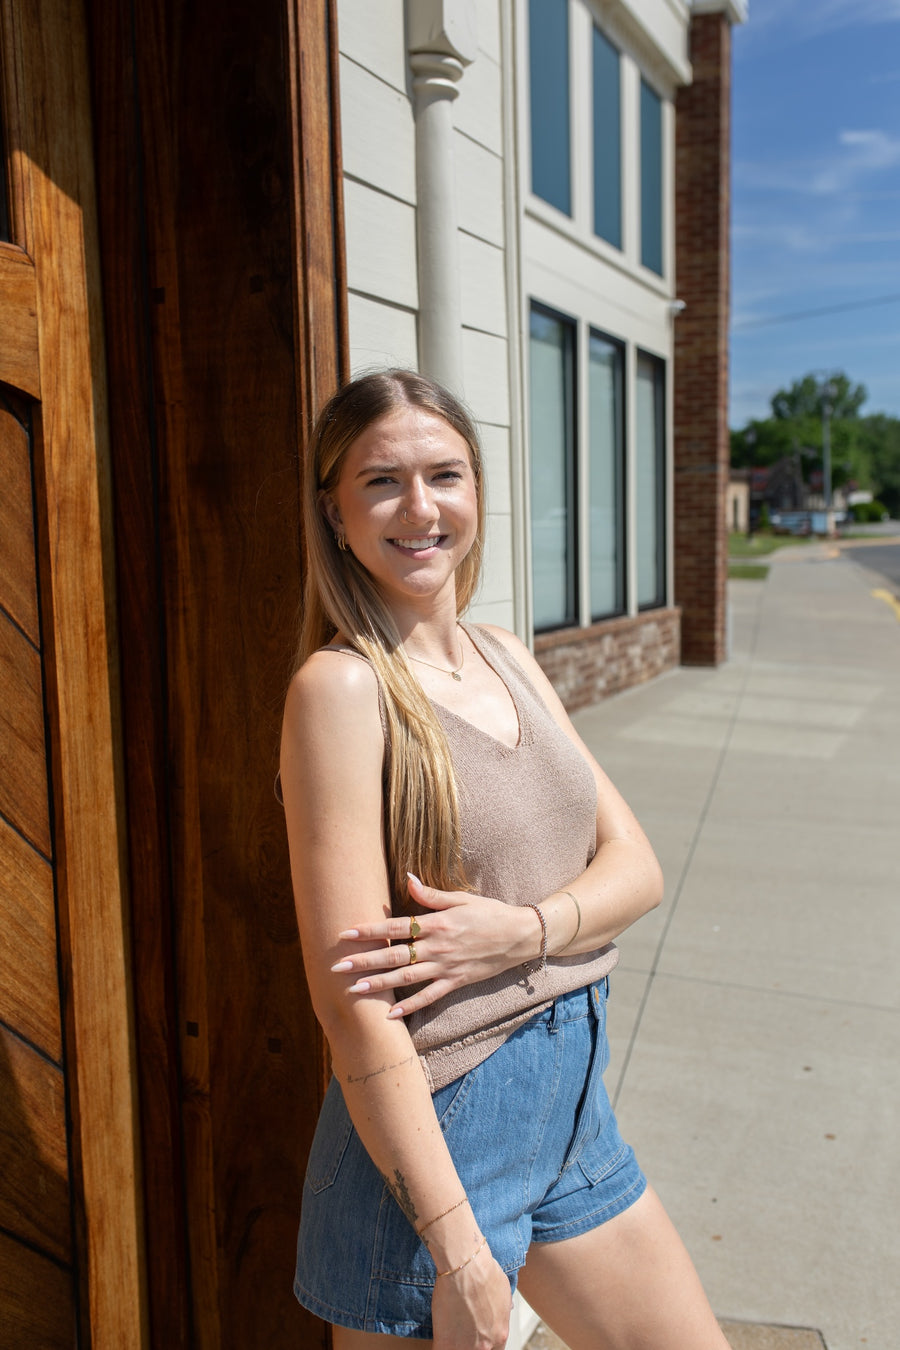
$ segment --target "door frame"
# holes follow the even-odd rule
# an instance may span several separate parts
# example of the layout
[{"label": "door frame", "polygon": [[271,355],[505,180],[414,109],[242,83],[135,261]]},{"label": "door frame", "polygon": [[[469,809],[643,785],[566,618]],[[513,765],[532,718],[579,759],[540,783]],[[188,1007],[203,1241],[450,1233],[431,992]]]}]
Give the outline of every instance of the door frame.
[{"label": "door frame", "polygon": [[35,494],[41,616],[44,640],[63,1014],[76,1263],[80,1286],[80,1337],[95,1349],[146,1345],[139,1121],[134,1091],[135,1051],[120,755],[114,577],[104,349],[86,28],[83,6],[75,0],[10,0],[2,7],[3,99],[9,156],[10,222],[15,244],[0,244],[0,294],[11,323],[0,360],[0,378],[35,399]]}]

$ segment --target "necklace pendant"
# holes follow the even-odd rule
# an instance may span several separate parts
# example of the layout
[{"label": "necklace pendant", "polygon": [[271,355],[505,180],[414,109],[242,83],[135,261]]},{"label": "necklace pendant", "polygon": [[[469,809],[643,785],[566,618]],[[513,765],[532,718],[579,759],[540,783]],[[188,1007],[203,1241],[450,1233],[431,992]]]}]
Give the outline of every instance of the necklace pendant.
[{"label": "necklace pendant", "polygon": [[459,671],[451,671],[450,673],[453,679],[457,682],[462,682],[462,677]]}]

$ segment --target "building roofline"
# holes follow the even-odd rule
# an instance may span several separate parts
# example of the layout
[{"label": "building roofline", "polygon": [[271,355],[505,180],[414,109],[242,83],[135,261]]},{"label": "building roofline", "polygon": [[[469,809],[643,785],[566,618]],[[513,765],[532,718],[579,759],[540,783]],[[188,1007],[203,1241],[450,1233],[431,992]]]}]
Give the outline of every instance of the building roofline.
[{"label": "building roofline", "polygon": [[747,21],[749,8],[748,0],[692,0],[691,8],[693,14],[724,13],[731,24],[742,24]]}]

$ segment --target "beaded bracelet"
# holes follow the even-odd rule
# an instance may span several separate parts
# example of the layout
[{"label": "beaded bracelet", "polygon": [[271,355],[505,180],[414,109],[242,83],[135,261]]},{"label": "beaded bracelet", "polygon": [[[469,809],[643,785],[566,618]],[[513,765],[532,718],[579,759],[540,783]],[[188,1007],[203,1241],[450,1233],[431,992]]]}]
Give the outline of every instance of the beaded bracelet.
[{"label": "beaded bracelet", "polygon": [[523,963],[524,970],[530,974],[546,969],[547,961],[547,950],[548,934],[546,920],[539,906],[535,904],[529,904],[524,907],[531,908],[538,916],[541,926],[542,934],[540,952],[537,960]]},{"label": "beaded bracelet", "polygon": [[455,1274],[476,1259],[487,1243],[487,1237],[484,1236],[479,1246],[472,1255],[456,1267],[445,1271],[436,1273],[436,1278],[440,1278],[446,1276]]}]

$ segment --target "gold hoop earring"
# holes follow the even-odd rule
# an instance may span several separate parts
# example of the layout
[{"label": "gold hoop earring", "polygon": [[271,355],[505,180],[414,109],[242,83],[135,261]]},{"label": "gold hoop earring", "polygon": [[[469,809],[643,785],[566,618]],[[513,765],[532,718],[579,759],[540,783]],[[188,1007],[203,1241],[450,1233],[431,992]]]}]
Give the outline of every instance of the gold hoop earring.
[{"label": "gold hoop earring", "polygon": [[336,534],[335,537],[339,550],[344,552],[348,551],[348,545],[346,537],[344,534]]}]

